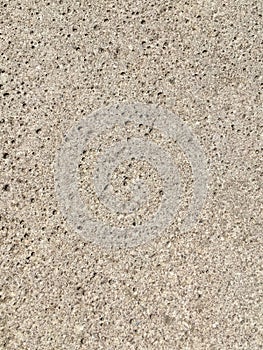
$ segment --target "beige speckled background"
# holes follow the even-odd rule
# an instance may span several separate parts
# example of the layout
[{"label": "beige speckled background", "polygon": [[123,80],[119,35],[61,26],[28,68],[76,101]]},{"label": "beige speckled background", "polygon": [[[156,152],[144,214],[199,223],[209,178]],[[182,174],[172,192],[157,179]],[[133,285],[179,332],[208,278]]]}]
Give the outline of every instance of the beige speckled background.
[{"label": "beige speckled background", "polygon": [[[259,178],[262,171],[262,101],[261,97],[262,71],[262,3],[258,1],[92,1],[21,1],[0,1],[0,192],[1,267],[0,292],[0,349],[15,350],[135,349],[258,350],[263,348],[262,297],[262,185]],[[183,235],[171,227],[160,237],[136,249],[111,251],[82,240],[62,217],[54,189],[54,157],[65,133],[79,119],[97,109],[121,101],[155,103],[178,114],[198,137],[206,153],[211,180],[208,200],[195,228]]]}]

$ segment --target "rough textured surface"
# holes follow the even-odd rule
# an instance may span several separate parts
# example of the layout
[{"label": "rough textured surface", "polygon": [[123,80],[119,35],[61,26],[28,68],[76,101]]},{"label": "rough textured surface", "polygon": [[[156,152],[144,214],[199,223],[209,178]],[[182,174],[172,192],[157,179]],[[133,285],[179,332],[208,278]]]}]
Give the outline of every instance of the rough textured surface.
[{"label": "rough textured surface", "polygon": [[[123,103],[101,109],[87,116],[74,125],[66,135],[57,154],[54,164],[55,174],[55,188],[63,213],[74,229],[85,239],[105,247],[121,247],[126,248],[142,244],[162,234],[165,229],[174,223],[179,231],[186,232],[190,230],[196,222],[206,200],[209,177],[207,169],[208,163],[205,157],[204,152],[195,136],[174,113],[153,105],[140,103],[130,104]],[[116,171],[127,163],[123,175],[118,176],[120,182],[116,185]],[[128,162],[136,161],[132,175],[128,169],[133,164]],[[181,161],[177,154],[184,154],[185,162]],[[88,183],[83,184],[83,176],[88,178]],[[147,211],[151,215],[145,215],[141,210]],[[85,154],[89,155],[89,162],[86,161]],[[158,192],[154,196],[154,187]],[[155,177],[154,176],[151,170],[155,170]]]},{"label": "rough textured surface", "polygon": [[[261,81],[262,77],[262,5],[260,1],[168,1],[164,2],[142,1],[75,1],[26,1],[0,1],[1,42],[0,65],[0,140],[1,148],[0,175],[1,197],[0,208],[1,250],[0,349],[42,350],[53,349],[210,349],[262,349],[262,219],[262,190],[260,181],[262,149],[261,125],[262,117]],[[181,117],[198,137],[207,154],[211,179],[210,194],[198,224],[189,232],[180,235],[172,225],[161,237],[135,249],[110,251],[84,241],[70,229],[60,212],[54,189],[54,158],[63,136],[76,121],[100,107],[122,101],[155,103],[169,109]]]}]

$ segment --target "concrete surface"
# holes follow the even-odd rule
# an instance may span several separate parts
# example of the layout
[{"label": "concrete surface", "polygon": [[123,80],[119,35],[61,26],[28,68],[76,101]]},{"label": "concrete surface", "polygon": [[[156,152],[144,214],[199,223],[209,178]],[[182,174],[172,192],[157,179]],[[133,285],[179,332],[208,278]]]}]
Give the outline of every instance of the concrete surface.
[{"label": "concrete surface", "polygon": [[[262,5],[260,1],[64,1],[22,1],[0,1],[0,70],[0,181],[1,191],[0,214],[1,244],[0,349],[14,350],[87,349],[159,349],[258,350],[263,348],[262,299],[262,174]],[[65,135],[79,120],[100,108],[122,102],[129,103],[139,102],[158,105],[180,117],[198,139],[206,156],[210,179],[207,200],[195,226],[187,232],[181,232],[174,223],[149,242],[133,248],[109,249],[83,239],[70,225],[61,211],[55,189],[54,174],[54,160]],[[156,171],[143,164],[141,173],[151,174],[144,178],[153,192],[148,210],[142,210],[140,219],[143,223],[159,203],[160,185]],[[93,154],[89,152],[81,161],[82,192],[89,180],[85,165]],[[115,188],[121,187],[119,196],[128,196],[117,179],[128,171],[125,164],[115,171]],[[191,171],[182,156],[178,155],[179,165],[185,175]],[[116,141],[121,133],[114,131],[109,137]],[[94,155],[103,143],[96,139]],[[105,217],[98,206],[98,217]]]}]

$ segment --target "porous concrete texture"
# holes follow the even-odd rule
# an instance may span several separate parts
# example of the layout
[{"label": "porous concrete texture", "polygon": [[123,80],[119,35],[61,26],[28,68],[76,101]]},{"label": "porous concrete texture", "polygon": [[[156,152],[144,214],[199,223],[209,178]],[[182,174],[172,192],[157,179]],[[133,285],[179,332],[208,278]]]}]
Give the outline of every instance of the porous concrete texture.
[{"label": "porous concrete texture", "polygon": [[[55,174],[56,190],[64,215],[83,238],[111,248],[135,246],[146,242],[161,234],[165,229],[180,218],[181,225],[176,228],[182,231],[187,231],[191,229],[196,221],[206,199],[208,182],[207,163],[203,151],[195,137],[176,115],[159,107],[136,103],[134,104],[119,104],[101,109],[87,116],[71,128],[59,150],[55,162]],[[182,180],[188,177],[189,181],[184,184],[184,189],[190,188],[191,198],[187,200],[184,218],[178,212],[182,199]],[[191,170],[190,175],[184,168],[179,171],[177,163],[185,166],[185,162],[180,161],[169,153],[184,153]],[[148,217],[144,224],[141,219],[147,216],[142,213],[142,209],[153,212]],[[119,168],[123,174],[118,176],[120,183],[116,183],[116,172]],[[87,172],[89,181],[84,187],[80,185],[86,177]],[[129,167],[136,161],[133,173],[129,175]],[[149,192],[153,195],[157,188],[153,201],[149,202]],[[165,141],[171,146],[165,151]],[[91,158],[87,164],[85,154]],[[86,171],[80,173],[81,164]],[[83,198],[89,197],[88,204]],[[155,169],[155,179],[151,170]],[[127,168],[122,169],[125,162]],[[96,143],[98,135],[100,142]]]},{"label": "porous concrete texture", "polygon": [[[260,176],[262,171],[262,3],[258,1],[92,1],[22,1],[0,1],[0,97],[0,185],[1,191],[0,214],[1,244],[0,349],[14,350],[131,349],[165,349],[259,350],[263,348],[262,297],[262,185]],[[136,102],[158,105],[179,117],[198,139],[206,157],[209,174],[209,193],[196,225],[187,232],[179,231],[175,221],[161,235],[144,244],[131,248],[110,249],[83,239],[63,216],[55,188],[55,161],[58,150],[71,127],[98,109],[122,103],[131,104]],[[143,208],[135,225],[145,221],[161,200],[159,173],[135,161],[116,168],[112,181],[122,199],[130,196],[122,182],[122,176],[134,178],[133,171],[143,174],[150,193],[149,210]],[[90,179],[86,169],[93,154],[87,150],[80,162],[81,192],[83,196]],[[178,158],[184,179],[190,171],[187,161],[171,147],[171,155]],[[115,142],[122,133],[118,128],[109,135],[102,135],[102,141],[109,137]],[[100,135],[94,142],[94,157],[100,150]],[[150,133],[145,125],[136,125],[136,132]],[[98,205],[98,216],[107,219]],[[153,130],[157,139],[158,131]]]}]

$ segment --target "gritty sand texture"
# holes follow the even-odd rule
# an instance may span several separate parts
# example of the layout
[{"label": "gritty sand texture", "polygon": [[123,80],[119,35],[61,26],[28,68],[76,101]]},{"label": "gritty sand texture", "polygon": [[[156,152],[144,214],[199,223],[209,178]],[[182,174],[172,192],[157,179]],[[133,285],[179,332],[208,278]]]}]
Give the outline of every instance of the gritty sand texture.
[{"label": "gritty sand texture", "polygon": [[[0,299],[0,349],[7,350],[114,350],[146,349],[153,350],[233,350],[258,350],[263,348],[262,235],[262,102],[262,1],[112,1],[23,1],[0,1],[0,228],[1,232]],[[65,134],[79,120],[100,108],[122,102],[156,104],[178,115],[198,138],[206,156],[210,179],[207,200],[194,228],[183,233],[173,224],[148,243],[134,248],[108,249],[83,239],[70,225],[61,212],[54,181],[54,161]],[[116,169],[113,181],[124,199],[128,196],[119,180],[121,175],[141,171],[152,190],[148,211],[142,210],[136,222],[145,221],[159,203],[160,183],[155,170],[133,163]],[[83,156],[80,166],[82,194],[90,181],[88,162],[100,150],[98,146]],[[108,219],[92,195],[87,201],[101,219]],[[113,129],[111,135],[102,135],[102,145],[109,136],[116,140],[121,132]],[[182,165],[183,175],[187,175],[189,168]],[[93,145],[100,144],[99,136]]]}]

